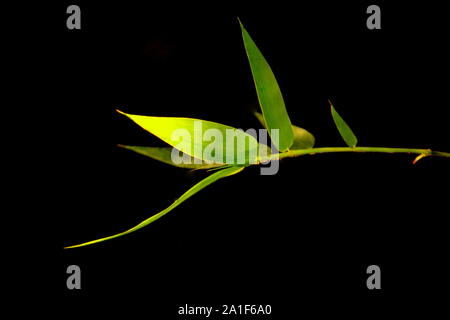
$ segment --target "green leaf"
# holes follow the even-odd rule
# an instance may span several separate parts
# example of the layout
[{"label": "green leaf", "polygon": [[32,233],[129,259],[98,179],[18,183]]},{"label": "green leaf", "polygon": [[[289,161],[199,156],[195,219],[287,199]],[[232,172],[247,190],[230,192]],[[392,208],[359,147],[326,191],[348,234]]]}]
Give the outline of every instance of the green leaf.
[{"label": "green leaf", "polygon": [[[292,127],[294,135],[294,140],[290,150],[292,150],[313,148],[315,141],[315,139],[313,135],[305,129],[302,128],[294,125],[292,125]],[[258,112],[254,112],[255,115],[264,128],[267,128],[265,121],[262,114]]]},{"label": "green leaf", "polygon": [[76,245],[65,247],[65,249],[85,246],[119,237],[133,232],[138,230],[144,227],[157,220],[169,212],[201,190],[207,186],[220,179],[229,176],[236,174],[244,169],[244,167],[237,167],[233,166],[216,172],[210,175],[196,184],[186,192],[179,198],[173,202],[170,206],[158,213],[143,221],[134,227],[123,232],[110,236],[91,241]]},{"label": "green leaf", "polygon": [[[207,163],[224,164],[229,164],[233,165],[238,164],[253,164],[258,163],[259,145],[257,140],[251,135],[241,130],[225,125],[214,122],[190,118],[164,117],[158,117],[135,115],[125,113],[117,110],[120,113],[128,117],[144,129],[153,134],[170,145],[195,159],[197,164],[201,164],[203,159]],[[207,140],[205,137],[206,132],[211,135]],[[234,148],[227,148],[227,144],[234,145]]]},{"label": "green leaf", "polygon": [[209,169],[223,166],[223,164],[207,163],[203,160],[201,164],[196,164],[194,158],[186,154],[183,154],[183,162],[179,164],[174,163],[171,156],[174,148],[166,147],[156,147],[136,146],[122,145],[118,145],[119,147],[136,152],[137,153],[151,158],[173,166],[189,169]]},{"label": "green leaf", "polygon": [[285,107],[284,101],[279,87],[275,77],[269,65],[265,59],[240,21],[239,21],[242,32],[243,41],[250,65],[255,85],[258,98],[270,136],[272,129],[279,129],[279,141],[276,146],[278,150],[282,152],[287,150],[292,146],[294,139],[294,135],[289,117]]},{"label": "green leaf", "polygon": [[357,144],[357,139],[356,137],[350,128],[340,115],[338,113],[333,106],[330,100],[329,102],[331,107],[331,111],[334,122],[341,136],[348,146],[352,148],[356,146]]},{"label": "green leaf", "polygon": [[311,133],[304,129],[300,127],[293,125],[294,139],[294,141],[291,147],[291,150],[306,149],[314,148],[313,147],[315,143],[315,139],[313,135]]}]

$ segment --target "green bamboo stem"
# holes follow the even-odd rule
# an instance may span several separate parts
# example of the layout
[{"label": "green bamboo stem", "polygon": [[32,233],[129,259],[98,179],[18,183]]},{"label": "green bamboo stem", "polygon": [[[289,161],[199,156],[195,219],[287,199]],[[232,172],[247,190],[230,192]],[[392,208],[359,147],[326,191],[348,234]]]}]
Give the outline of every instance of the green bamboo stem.
[{"label": "green bamboo stem", "polygon": [[290,150],[284,153],[272,154],[269,159],[280,159],[292,157],[296,157],[309,154],[327,153],[346,152],[362,152],[385,153],[401,153],[416,154],[426,156],[431,156],[450,157],[450,153],[446,152],[434,151],[430,149],[420,149],[398,148],[376,147],[353,147],[355,148],[347,147],[324,147],[320,148],[303,149],[295,150]]}]

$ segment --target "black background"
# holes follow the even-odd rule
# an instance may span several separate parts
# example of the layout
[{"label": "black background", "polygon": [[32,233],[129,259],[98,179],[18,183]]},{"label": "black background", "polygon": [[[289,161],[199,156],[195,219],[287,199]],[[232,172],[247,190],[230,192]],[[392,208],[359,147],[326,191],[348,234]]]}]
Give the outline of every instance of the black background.
[{"label": "black background", "polygon": [[[206,174],[177,169],[115,147],[119,144],[163,146],[162,142],[114,111],[118,108],[129,113],[159,116],[185,116],[220,122],[239,128],[261,127],[252,115],[257,99],[237,20],[238,15],[270,64],[282,90],[291,121],[315,134],[317,146],[344,146],[329,114],[329,98],[356,134],[361,146],[407,147],[449,151],[447,97],[449,65],[448,30],[443,9],[436,5],[406,3],[396,6],[378,1],[382,11],[382,30],[366,29],[366,7],[373,2],[341,3],[318,1],[313,5],[301,2],[289,6],[279,3],[187,5],[124,2],[95,4],[80,0],[82,30],[66,30],[67,3],[57,4],[50,63],[54,84],[51,97],[58,111],[53,142],[63,148],[52,163],[59,182],[55,198],[60,234],[56,249],[60,296],[68,310],[111,312],[125,311],[150,318],[177,319],[178,306],[187,304],[219,306],[223,304],[272,304],[272,319],[299,317],[310,311],[318,316],[342,315],[360,317],[410,312],[439,310],[446,300],[447,246],[448,159],[427,157],[414,166],[410,155],[362,154],[328,154],[282,160],[278,175],[261,177],[256,166],[211,185],[157,222],[131,235],[83,248],[63,250],[63,246],[75,244],[123,231],[163,209]],[[65,285],[67,265],[78,264],[82,271],[82,290],[68,291]],[[380,265],[382,289],[370,291],[366,288],[366,267],[372,264]]]}]

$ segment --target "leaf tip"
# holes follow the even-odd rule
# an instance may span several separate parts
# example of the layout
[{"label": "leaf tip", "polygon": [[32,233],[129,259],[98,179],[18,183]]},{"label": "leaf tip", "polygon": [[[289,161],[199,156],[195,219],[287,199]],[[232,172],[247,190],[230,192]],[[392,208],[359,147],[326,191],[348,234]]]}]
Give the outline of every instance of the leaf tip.
[{"label": "leaf tip", "polygon": [[242,30],[243,29],[244,29],[243,25],[238,15],[237,18],[237,19]]}]

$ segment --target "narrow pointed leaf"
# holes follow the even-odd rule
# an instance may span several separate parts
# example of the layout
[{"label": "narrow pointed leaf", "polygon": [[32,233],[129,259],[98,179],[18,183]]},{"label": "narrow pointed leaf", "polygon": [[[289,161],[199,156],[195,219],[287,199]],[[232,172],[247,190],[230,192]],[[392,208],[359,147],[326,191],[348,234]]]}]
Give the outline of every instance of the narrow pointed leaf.
[{"label": "narrow pointed leaf", "polygon": [[[258,142],[253,136],[233,127],[214,122],[190,118],[164,117],[156,117],[127,114],[118,110],[118,112],[128,117],[141,127],[182,152],[194,158],[198,164],[202,164],[201,160],[208,162],[227,164],[253,164],[258,162],[259,147]],[[208,132],[212,135],[207,140],[204,135]],[[234,147],[227,148],[228,142]]]},{"label": "narrow pointed leaf", "polygon": [[290,148],[293,143],[294,137],[291,124],[284,102],[281,92],[275,77],[269,65],[252,39],[240,21],[239,22],[241,27],[243,40],[245,48],[251,69],[256,89],[258,98],[269,133],[270,135],[272,129],[279,129],[279,141],[277,146],[276,144],[277,149],[283,152]]},{"label": "narrow pointed leaf", "polygon": [[333,106],[331,102],[330,103],[332,116],[335,124],[341,136],[348,146],[352,148],[356,146],[357,144],[357,139],[356,137],[350,128],[340,115],[338,113]]},{"label": "narrow pointed leaf", "polygon": [[[315,143],[315,139],[313,135],[305,129],[302,128],[294,125],[292,125],[292,128],[294,136],[294,140],[292,145],[290,149],[292,150],[313,148],[313,147]],[[258,112],[254,112],[255,115],[264,128],[267,128],[265,121],[262,114]]]},{"label": "narrow pointed leaf", "polygon": [[195,185],[186,192],[179,198],[172,203],[169,207],[143,221],[134,227],[123,232],[110,236],[87,242],[80,244],[67,247],[65,249],[85,246],[101,242],[122,236],[131,233],[140,229],[144,227],[157,220],[169,212],[201,190],[207,186],[220,179],[229,176],[233,175],[243,170],[245,167],[237,167],[233,166],[216,172],[210,175]]},{"label": "narrow pointed leaf", "polygon": [[136,152],[137,153],[151,158],[173,166],[189,169],[209,169],[218,167],[223,166],[223,164],[207,163],[203,161],[199,164],[194,163],[196,159],[186,154],[183,154],[183,162],[179,164],[174,163],[171,156],[174,148],[166,147],[156,147],[136,146],[122,145],[118,145],[119,147]]}]

